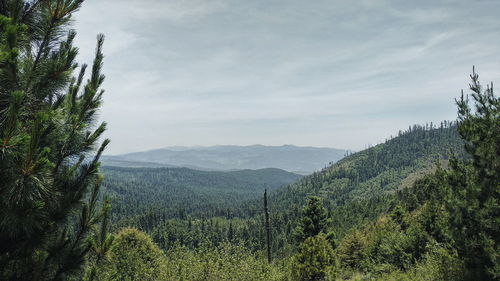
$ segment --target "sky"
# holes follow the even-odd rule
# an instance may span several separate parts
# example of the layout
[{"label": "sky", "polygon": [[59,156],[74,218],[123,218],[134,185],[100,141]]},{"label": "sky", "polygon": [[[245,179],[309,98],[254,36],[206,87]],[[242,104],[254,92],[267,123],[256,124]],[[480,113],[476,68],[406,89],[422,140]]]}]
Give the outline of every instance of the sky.
[{"label": "sky", "polygon": [[459,97],[461,89],[467,89],[470,75],[474,64],[483,84],[500,81],[500,0],[438,0],[426,1],[378,0],[341,1],[205,0],[87,0],[75,15],[76,44],[80,49],[79,62],[91,63],[98,33],[105,34],[104,54],[105,92],[100,118],[108,123],[107,137],[111,139],[107,154],[116,154],[179,145],[247,145],[251,144],[317,146],[359,150],[381,142],[410,125],[456,119],[455,98]]}]

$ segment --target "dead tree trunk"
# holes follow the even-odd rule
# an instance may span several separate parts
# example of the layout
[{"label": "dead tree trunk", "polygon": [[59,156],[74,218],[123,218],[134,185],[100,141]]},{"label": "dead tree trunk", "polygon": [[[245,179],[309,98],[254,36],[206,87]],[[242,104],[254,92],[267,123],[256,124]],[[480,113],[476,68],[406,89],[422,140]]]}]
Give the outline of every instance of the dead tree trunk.
[{"label": "dead tree trunk", "polygon": [[271,235],[270,222],[268,209],[267,200],[267,188],[264,193],[264,208],[265,220],[265,224],[267,240],[267,257],[269,265],[272,261],[271,250]]}]

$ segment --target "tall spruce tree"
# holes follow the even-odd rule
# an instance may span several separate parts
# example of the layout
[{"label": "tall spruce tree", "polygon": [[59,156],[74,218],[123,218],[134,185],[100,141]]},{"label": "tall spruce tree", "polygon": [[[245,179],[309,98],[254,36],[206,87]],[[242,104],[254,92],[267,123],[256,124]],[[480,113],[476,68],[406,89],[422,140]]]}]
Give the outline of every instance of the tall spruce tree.
[{"label": "tall spruce tree", "polygon": [[106,123],[96,124],[96,114],[100,105],[103,92],[100,88],[105,76],[101,75],[103,35],[98,36],[96,53],[89,77],[85,83],[86,65],[80,66],[78,75],[74,78],[74,71],[79,67],[75,61],[78,51],[73,42],[76,34],[70,27],[72,14],[80,8],[83,0],[1,0],[0,5],[0,229],[0,280],[66,280],[79,271],[92,245],[89,238],[93,226],[102,218],[103,209],[99,203],[99,188],[102,178],[99,172],[99,157],[110,140],[105,140],[99,145],[98,140],[106,127]]},{"label": "tall spruce tree", "polygon": [[328,217],[327,212],[322,203],[321,198],[314,196],[310,196],[307,200],[306,204],[302,211],[302,218],[299,225],[297,227],[294,234],[296,238],[299,242],[302,242],[309,237],[315,236],[321,233],[326,233],[327,228],[328,224]]},{"label": "tall spruce tree", "polygon": [[[471,161],[465,160],[452,159],[451,164],[453,169],[448,178],[450,193],[446,201],[446,206],[451,216],[451,229],[453,238],[461,256],[465,258],[467,268],[470,274],[468,280],[498,280],[500,276],[500,250],[498,246],[500,238],[500,229],[499,225],[500,211],[499,203],[500,195],[500,98],[494,94],[493,83],[485,88],[479,83],[479,78],[473,69],[470,87],[471,95],[466,97],[463,93],[457,102],[458,108],[458,131],[465,143],[465,149],[472,157]],[[468,100],[472,97],[472,105]]]}]

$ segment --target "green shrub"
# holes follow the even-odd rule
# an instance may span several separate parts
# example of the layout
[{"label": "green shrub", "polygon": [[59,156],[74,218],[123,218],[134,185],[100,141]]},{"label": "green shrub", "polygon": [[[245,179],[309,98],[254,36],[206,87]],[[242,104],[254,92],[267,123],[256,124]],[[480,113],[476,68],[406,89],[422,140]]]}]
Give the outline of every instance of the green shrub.
[{"label": "green shrub", "polygon": [[241,245],[236,245],[228,243],[223,243],[216,247],[209,244],[202,245],[195,250],[191,250],[185,247],[178,245],[167,252],[167,267],[166,278],[170,281],[182,280],[219,281],[256,281],[260,280],[265,281],[284,280],[285,276],[284,266],[278,263],[269,265],[263,256],[258,256],[252,253]]},{"label": "green shrub", "polygon": [[105,281],[133,281],[137,280],[146,281],[150,281],[167,280],[165,276],[166,272],[166,261],[162,252],[147,234],[133,228],[124,228],[116,235],[107,260],[104,265],[100,267],[96,270],[95,279]]},{"label": "green shrub", "polygon": [[428,249],[421,262],[416,264],[416,266],[405,272],[397,270],[391,272],[380,276],[375,280],[386,281],[446,281],[454,281],[463,280],[465,272],[463,271],[464,263],[458,257],[456,251],[449,250],[437,245],[431,245]]},{"label": "green shrub", "polygon": [[319,235],[307,238],[300,246],[299,252],[295,257],[292,267],[292,275],[294,280],[312,281],[323,280],[332,275],[334,266],[334,259],[333,250],[330,243],[326,238],[324,234],[320,233]]}]

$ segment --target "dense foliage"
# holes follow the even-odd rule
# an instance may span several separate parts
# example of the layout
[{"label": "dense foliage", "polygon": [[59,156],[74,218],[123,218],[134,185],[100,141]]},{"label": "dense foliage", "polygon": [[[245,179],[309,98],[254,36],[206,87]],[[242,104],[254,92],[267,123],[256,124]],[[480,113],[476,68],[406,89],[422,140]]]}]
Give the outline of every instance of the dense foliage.
[{"label": "dense foliage", "polygon": [[102,177],[99,173],[99,157],[107,144],[107,139],[99,147],[98,140],[106,127],[105,123],[96,124],[96,113],[100,105],[103,91],[99,89],[105,77],[101,73],[103,36],[98,36],[96,54],[88,80],[84,81],[86,65],[80,66],[78,75],[74,78],[74,71],[79,67],[75,61],[78,51],[72,44],[76,34],[68,28],[72,14],[78,9],[83,1],[27,1],[0,1],[0,231],[0,280],[62,280],[78,274],[85,258],[91,247],[90,238],[92,227],[102,218],[102,211],[98,201],[99,188]]},{"label": "dense foliage", "polygon": [[301,211],[302,206],[310,196],[317,196],[321,198],[329,217],[326,233],[333,232],[338,240],[354,227],[362,226],[371,222],[381,215],[390,211],[393,206],[397,204],[396,191],[412,186],[415,181],[427,174],[432,173],[438,163],[447,165],[450,150],[456,151],[457,157],[466,157],[463,147],[463,142],[458,134],[456,125],[450,122],[443,122],[438,128],[431,125],[411,127],[406,131],[384,143],[360,152],[349,155],[335,164],[276,191],[271,197],[270,207],[275,210],[272,214],[274,245],[275,252],[285,253],[294,247],[285,246],[294,244],[293,237],[298,221],[302,220]]},{"label": "dense foliage", "polygon": [[415,280],[495,280],[500,279],[498,257],[499,227],[500,157],[500,99],[494,95],[491,85],[483,91],[478,81],[478,77],[475,73],[471,76],[472,106],[464,95],[457,102],[459,108],[458,117],[458,131],[465,144],[465,149],[471,157],[461,158],[452,155],[448,164],[449,168],[438,167],[436,171],[418,180],[411,186],[400,191],[395,205],[386,213],[364,227],[353,229],[339,243],[335,251],[340,264],[339,271],[352,277],[356,274],[372,279]]},{"label": "dense foliage", "polygon": [[[95,61],[85,83],[85,64],[74,78],[76,49],[72,44],[76,33],[69,29],[70,18],[84,0],[46,0],[36,1],[0,0],[0,205],[0,280],[354,280],[500,280],[499,248],[500,226],[500,99],[494,94],[493,85],[482,86],[475,71],[471,76],[470,95],[463,95],[457,100],[459,120],[436,125],[414,126],[381,144],[351,155],[320,171],[296,181],[301,176],[275,169],[212,172],[169,168],[106,168],[106,189],[112,197],[114,208],[111,212],[108,200],[98,194],[103,178],[99,171],[99,157],[109,141],[99,144],[98,140],[106,125],[95,123],[103,92],[100,87],[105,77],[101,73],[103,36],[98,36]],[[271,214],[271,235],[266,235],[261,195],[266,188],[273,191],[265,207]],[[266,238],[272,238],[271,251],[274,259],[266,258]]]},{"label": "dense foliage", "polygon": [[[473,82],[475,108],[471,110],[465,98],[458,101],[459,118],[457,123],[446,122],[439,126],[415,126],[382,144],[351,155],[331,166],[272,193],[270,206],[272,226],[273,254],[278,260],[264,271],[281,280],[332,280],[336,278],[363,280],[495,280],[498,276],[498,150],[498,99],[489,87],[482,93],[478,82]],[[255,212],[262,204],[262,200],[245,203],[239,211],[230,216],[213,213],[202,216],[178,216],[159,223],[149,232],[161,248],[166,249],[166,254],[182,252],[185,258],[175,260],[182,263],[187,259],[196,259],[210,249],[226,249],[216,255],[223,256],[232,253],[226,247],[245,247],[244,258],[248,264],[258,260],[264,264],[265,234],[263,215]],[[189,280],[213,276],[206,272],[196,276],[180,272],[171,276],[185,276]],[[229,266],[233,261],[225,261],[221,267]],[[262,278],[255,272],[251,272],[255,279]],[[217,272],[223,277],[226,272]]]},{"label": "dense foliage", "polygon": [[198,280],[217,281],[221,280],[230,281],[269,281],[286,280],[287,276],[286,265],[280,264],[268,264],[264,255],[258,255],[250,251],[245,247],[238,244],[223,243],[218,246],[207,244],[202,244],[195,250],[190,250],[182,246],[178,246],[166,252],[167,260],[167,280]]},{"label": "dense foliage", "polygon": [[104,166],[103,171],[106,176],[103,186],[113,202],[113,208],[111,213],[112,221],[119,225],[132,224],[143,230],[149,231],[160,224],[169,219],[178,218],[185,220],[188,216],[192,218],[225,217],[223,218],[243,217],[260,211],[260,206],[245,204],[248,200],[258,198],[262,195],[265,189],[273,190],[297,180],[302,176],[274,168],[255,170],[223,171],[203,171],[184,168],[132,168],[110,167]]},{"label": "dense foliage", "polygon": [[149,236],[144,233],[132,228],[126,228],[119,231],[114,237],[112,245],[103,261],[98,265],[91,274],[88,274],[90,280],[114,281],[127,280],[141,280],[148,281],[165,280],[167,267],[166,266],[166,261],[162,252]]},{"label": "dense foliage", "polygon": [[227,243],[223,243],[217,246],[207,243],[202,244],[194,250],[185,247],[177,244],[164,255],[158,247],[154,244],[149,236],[144,233],[132,228],[125,228],[116,234],[111,248],[102,262],[94,268],[89,268],[87,274],[87,280],[105,281],[122,280],[128,281],[133,280],[170,281],[179,280],[205,280],[209,281],[230,280],[238,281],[243,280],[251,281],[256,280],[268,281],[281,280],[285,277],[284,265],[276,266],[267,264],[264,258],[251,252],[242,245]]},{"label": "dense foliage", "polygon": [[[150,233],[162,249],[169,249],[177,243],[193,248],[206,241],[216,245],[225,241],[241,242],[252,250],[262,250],[265,245],[264,218],[262,212],[262,199],[248,201],[269,185],[255,184],[251,187],[245,183],[270,181],[276,183],[272,190],[291,178],[286,173],[275,170],[240,171],[228,173],[165,168],[157,169],[139,168],[135,169],[104,167],[108,178],[104,184],[113,197],[114,221],[121,225],[132,225]],[[318,195],[327,209],[322,215],[324,223],[323,231],[332,240],[340,238],[354,226],[368,223],[389,210],[397,200],[395,191],[412,185],[416,179],[432,172],[438,160],[446,165],[450,147],[456,147],[459,156],[463,156],[462,143],[454,125],[446,121],[440,128],[416,126],[381,145],[351,155],[332,166],[270,194],[270,202],[272,228],[273,252],[279,256],[286,256],[294,251],[300,231],[298,222],[303,220],[301,209],[309,195]],[[373,168],[373,157],[378,157],[380,163],[387,161],[392,164],[382,165],[372,177],[358,176]],[[397,166],[404,162],[406,166]]]},{"label": "dense foliage", "polygon": [[325,237],[323,233],[317,233],[319,234],[306,238],[305,240],[300,246],[298,254],[294,258],[294,262],[291,268],[293,279],[308,281],[321,281],[328,277],[333,278],[334,257],[331,245]]},{"label": "dense foliage", "polygon": [[308,238],[316,236],[321,233],[325,233],[328,225],[327,212],[322,203],[320,198],[316,196],[312,196],[307,199],[306,204],[302,211],[301,218],[300,222],[296,228],[294,233],[299,242],[302,242]]}]

